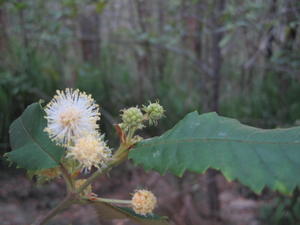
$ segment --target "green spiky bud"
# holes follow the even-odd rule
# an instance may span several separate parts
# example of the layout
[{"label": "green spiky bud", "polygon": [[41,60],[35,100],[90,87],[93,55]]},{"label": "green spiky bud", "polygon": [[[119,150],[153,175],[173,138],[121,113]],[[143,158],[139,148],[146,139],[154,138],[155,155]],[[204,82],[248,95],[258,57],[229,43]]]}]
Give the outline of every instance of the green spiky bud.
[{"label": "green spiky bud", "polygon": [[149,124],[152,125],[157,125],[157,121],[163,117],[164,115],[165,110],[163,108],[158,102],[152,103],[150,102],[148,106],[144,106],[143,109],[143,110],[146,114],[149,120]]},{"label": "green spiky bud", "polygon": [[121,125],[122,128],[129,129],[139,129],[143,128],[143,124],[144,118],[143,114],[139,108],[137,107],[133,107],[126,109],[122,110],[122,119],[123,123]]}]

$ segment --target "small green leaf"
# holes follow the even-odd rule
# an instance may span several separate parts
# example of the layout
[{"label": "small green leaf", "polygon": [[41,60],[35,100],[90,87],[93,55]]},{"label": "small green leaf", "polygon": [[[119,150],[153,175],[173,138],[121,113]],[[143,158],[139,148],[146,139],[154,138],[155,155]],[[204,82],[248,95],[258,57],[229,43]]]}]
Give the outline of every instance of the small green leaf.
[{"label": "small green leaf", "polygon": [[12,151],[6,154],[9,161],[16,163],[18,167],[21,167],[30,170],[38,170],[50,168],[53,168],[59,165],[60,160],[64,153],[63,148],[56,145],[50,140],[47,134],[43,131],[46,125],[46,121],[44,118],[44,113],[42,108],[39,103],[33,103],[27,107],[23,114],[12,123],[9,130],[10,140]]},{"label": "small green leaf", "polygon": [[222,49],[224,47],[231,41],[232,37],[232,34],[228,33],[230,34],[225,35],[220,42],[219,45]]},{"label": "small green leaf", "polygon": [[96,12],[98,13],[102,13],[105,8],[107,4],[107,0],[99,0],[95,3],[96,7]]},{"label": "small green leaf", "polygon": [[99,217],[99,219],[106,219],[110,220],[115,219],[129,219],[136,223],[136,224],[143,225],[169,225],[168,218],[166,217],[161,217],[156,215],[152,215],[144,216],[136,214],[132,209],[124,207],[119,207],[108,203],[102,202],[96,201],[98,202],[92,203]]},{"label": "small green leaf", "polygon": [[14,5],[16,9],[20,11],[26,9],[28,6],[28,4],[23,2],[16,2]]},{"label": "small green leaf", "polygon": [[169,171],[176,175],[181,176],[187,170],[199,173],[203,173],[210,167],[221,171],[229,181],[236,179],[259,194],[265,186],[286,194],[291,194],[295,187],[300,185],[300,127],[296,127],[287,129],[272,129],[268,130],[256,128],[244,125],[236,120],[219,116],[215,113],[209,113],[200,115],[196,112],[192,112],[170,130],[161,136],[148,139],[138,143],[136,147],[130,151],[129,157],[137,164],[142,164],[146,170],[153,169],[163,174]]}]

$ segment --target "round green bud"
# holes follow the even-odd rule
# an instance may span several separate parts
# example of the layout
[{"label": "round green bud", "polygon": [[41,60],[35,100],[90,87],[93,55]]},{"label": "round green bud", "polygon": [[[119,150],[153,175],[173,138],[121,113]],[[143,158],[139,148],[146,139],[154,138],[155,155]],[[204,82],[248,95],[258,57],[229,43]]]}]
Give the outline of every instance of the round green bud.
[{"label": "round green bud", "polygon": [[143,113],[141,111],[138,107],[133,107],[123,110],[122,111],[122,119],[123,121],[122,126],[123,126],[129,129],[132,128],[137,128],[135,129],[141,128],[143,127],[143,123],[144,119]]},{"label": "round green bud", "polygon": [[149,102],[151,103],[147,106],[144,106],[143,109],[147,115],[149,120],[149,123],[152,124],[157,124],[157,120],[161,119],[164,115],[164,111],[165,111],[161,105],[158,102],[154,103],[153,103]]}]

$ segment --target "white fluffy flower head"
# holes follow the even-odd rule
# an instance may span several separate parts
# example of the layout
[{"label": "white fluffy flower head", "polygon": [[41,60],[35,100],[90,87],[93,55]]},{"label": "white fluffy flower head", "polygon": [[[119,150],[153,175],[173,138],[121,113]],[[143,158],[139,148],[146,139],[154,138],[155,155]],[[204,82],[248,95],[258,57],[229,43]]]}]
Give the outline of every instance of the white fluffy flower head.
[{"label": "white fluffy flower head", "polygon": [[57,91],[57,95],[49,102],[45,109],[46,114],[45,119],[46,117],[48,123],[45,130],[49,135],[51,139],[62,145],[68,145],[77,138],[87,133],[91,134],[94,133],[96,134],[98,129],[97,121],[100,119],[99,107],[91,96],[86,94],[85,92],[81,92],[77,89],[78,90],[69,89],[64,90],[66,91]]},{"label": "white fluffy flower head", "polygon": [[101,167],[105,167],[110,159],[111,157],[111,150],[107,147],[106,143],[101,139],[103,138],[93,135],[88,135],[77,139],[75,142],[75,146],[73,147],[69,147],[66,157],[69,157],[74,159],[79,162],[80,165],[83,170],[89,171],[93,166],[98,168]]}]

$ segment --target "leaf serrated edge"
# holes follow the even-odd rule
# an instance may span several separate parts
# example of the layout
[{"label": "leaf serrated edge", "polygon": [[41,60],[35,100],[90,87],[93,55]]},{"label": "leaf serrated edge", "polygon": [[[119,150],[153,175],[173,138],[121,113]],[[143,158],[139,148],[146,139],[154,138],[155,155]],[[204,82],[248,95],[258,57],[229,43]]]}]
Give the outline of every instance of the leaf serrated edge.
[{"label": "leaf serrated edge", "polygon": [[[45,101],[41,99],[39,101],[31,104],[27,106],[23,113],[16,119],[13,121],[9,128],[9,136],[11,136],[12,126],[16,123],[19,122],[19,123],[25,132],[28,138],[29,137],[31,139],[34,144],[38,146],[38,148],[42,150],[54,163],[53,167],[47,167],[50,168],[54,168],[57,166],[59,166],[60,160],[56,160],[54,156],[50,153],[45,150],[40,144],[29,132],[24,124],[23,119],[24,112],[29,108],[32,107],[37,104],[40,108],[42,114],[43,115],[43,108],[41,104]],[[20,148],[12,148],[12,150],[11,151],[4,154],[4,155],[10,163],[15,164],[16,164],[16,168],[23,168],[27,169],[25,167],[21,167],[15,162],[10,159],[9,154],[14,151],[18,151]],[[42,116],[42,120],[43,119],[45,118]],[[11,137],[10,138],[10,143],[11,141]],[[11,146],[12,146],[11,142],[10,145]],[[62,154],[60,158],[61,158],[63,154]],[[35,169],[38,170],[40,169]]]},{"label": "leaf serrated edge", "polygon": [[210,168],[218,170],[226,179],[226,180],[230,182],[234,181],[238,181],[242,184],[248,187],[252,190],[257,194],[261,194],[262,190],[267,187],[275,191],[277,191],[289,196],[291,196],[293,192],[298,185],[294,185],[294,186],[290,188],[284,187],[286,188],[279,188],[277,185],[271,186],[264,184],[256,188],[249,185],[243,183],[240,178],[230,176],[224,171],[219,168],[209,165],[203,170],[199,171],[190,169],[186,167],[181,170],[182,171],[177,172],[167,167],[162,170],[157,169],[152,166],[147,166],[142,162],[136,162],[135,158],[131,152],[133,153],[139,149],[143,149],[145,147],[151,147],[159,145],[164,145],[162,144],[168,145],[176,143],[180,143],[180,144],[197,140],[200,142],[209,141],[225,141],[245,143],[272,144],[279,144],[300,145],[300,141],[290,142],[286,142],[254,141],[248,141],[236,139],[227,140],[220,138],[194,138],[170,140],[152,143],[151,143],[153,139],[160,138],[166,135],[171,131],[175,129],[179,124],[190,117],[195,116],[216,116],[219,118],[223,118],[234,122],[242,126],[250,128],[257,129],[263,131],[292,129],[290,128],[263,129],[249,126],[248,126],[235,119],[226,117],[220,116],[215,112],[206,113],[201,115],[196,111],[193,111],[188,114],[172,128],[164,133],[163,135],[150,138],[140,142],[135,147],[129,154],[128,158],[133,160],[134,164],[141,166],[147,171],[154,170],[158,172],[162,175],[165,175],[169,170],[173,174],[181,178],[185,172],[185,171],[189,171],[198,173],[203,174]]}]

